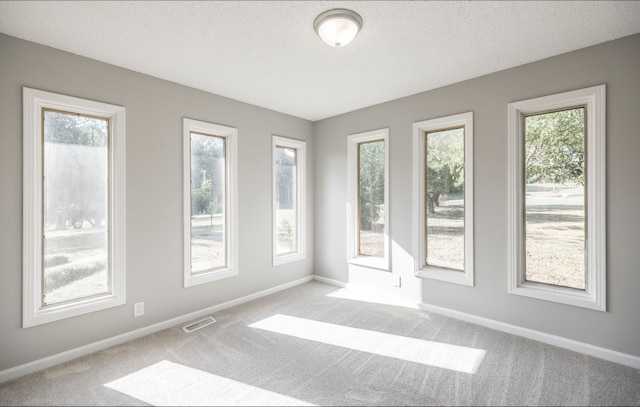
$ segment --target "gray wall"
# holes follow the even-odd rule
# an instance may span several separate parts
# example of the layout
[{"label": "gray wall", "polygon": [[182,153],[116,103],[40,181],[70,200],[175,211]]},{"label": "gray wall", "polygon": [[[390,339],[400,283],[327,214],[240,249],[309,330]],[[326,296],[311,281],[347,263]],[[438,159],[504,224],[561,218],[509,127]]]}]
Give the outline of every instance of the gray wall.
[{"label": "gray wall", "polygon": [[[314,157],[313,126],[311,122],[172,83],[0,34],[0,224],[3,232],[0,250],[0,371],[152,324],[163,321],[311,275],[313,263],[313,201]],[[127,225],[127,305],[26,329],[21,329],[22,297],[22,86],[110,103],[126,107]],[[183,289],[182,248],[182,117],[201,120],[239,128],[239,276],[187,289]],[[307,260],[275,267],[271,266],[271,134],[306,140],[308,150],[307,175],[308,243]],[[145,301],[145,316],[133,319],[133,303]]]},{"label": "gray wall", "polygon": [[[346,259],[346,135],[386,127],[390,127],[390,228],[393,272],[403,276],[402,288],[392,288],[392,278],[371,278],[377,287],[408,298],[640,356],[640,265],[640,214],[637,203],[640,198],[640,134],[640,35],[626,38],[313,123],[0,34],[0,224],[3,232],[0,252],[0,371],[304,277],[314,274],[346,282],[350,279]],[[22,330],[22,85],[125,106],[127,113],[127,305]],[[507,168],[507,103],[603,83],[607,84],[607,155],[608,313],[603,313],[508,294],[506,254]],[[475,287],[466,287],[433,280],[420,280],[412,276],[411,142],[412,122],[468,111],[474,111],[475,149]],[[234,127],[239,129],[240,276],[187,289],[182,288],[182,117],[187,117]],[[271,263],[271,240],[270,134],[303,139],[308,142],[308,260],[272,268]],[[145,316],[133,319],[132,303],[145,301]]]},{"label": "gray wall", "polygon": [[[640,34],[618,40],[338,116],[315,123],[316,188],[315,193],[315,274],[346,282],[355,275],[360,280],[362,272],[348,268],[346,260],[346,201],[347,135],[385,127],[390,127],[390,226],[393,273],[402,275],[403,288],[392,288],[392,278],[380,279],[379,272],[371,271],[371,281],[380,288],[411,299],[587,343],[640,357],[640,212],[638,203],[640,199]],[[595,85],[607,84],[607,313],[507,294],[507,103]],[[415,278],[412,272],[412,122],[469,111],[474,112],[475,260],[475,288],[433,280]]]}]

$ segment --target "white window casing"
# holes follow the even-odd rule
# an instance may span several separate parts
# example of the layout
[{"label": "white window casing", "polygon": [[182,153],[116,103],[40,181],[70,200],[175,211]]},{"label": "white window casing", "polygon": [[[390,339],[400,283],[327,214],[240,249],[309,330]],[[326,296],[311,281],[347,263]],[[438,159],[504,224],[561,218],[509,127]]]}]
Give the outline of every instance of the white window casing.
[{"label": "white window casing", "polygon": [[[272,239],[273,266],[284,264],[305,259],[306,257],[306,141],[283,137],[274,135],[272,138],[272,230],[273,234]],[[277,217],[277,176],[276,153],[277,148],[286,148],[296,150],[296,164],[295,162],[296,174],[295,185],[296,189],[294,206],[296,219],[295,226],[295,250],[285,253],[277,253],[278,232]]]},{"label": "white window casing", "polygon": [[[606,312],[606,110],[605,103],[606,89],[605,84],[587,88],[531,99],[510,103],[508,107],[508,285],[508,293]],[[585,272],[586,289],[582,290],[547,284],[534,283],[525,280],[524,225],[524,117],[532,114],[572,108],[578,106],[584,106],[586,111],[585,137],[586,155],[586,223],[587,227]]]},{"label": "white window casing", "polygon": [[[414,272],[417,277],[439,280],[469,286],[474,286],[474,210],[473,199],[474,195],[473,180],[473,112],[469,112],[417,122],[413,124],[413,232]],[[426,175],[425,150],[426,146],[425,137],[427,133],[440,131],[459,127],[464,128],[464,270],[457,270],[426,264],[426,218],[425,181]]]},{"label": "white window casing", "polygon": [[[125,162],[125,107],[23,87],[23,94],[23,328],[30,327],[125,304],[126,231]],[[45,304],[43,289],[44,284],[43,277],[44,268],[43,243],[44,231],[43,198],[44,170],[43,162],[44,146],[43,123],[43,110],[50,110],[95,117],[108,121],[107,225],[107,277],[109,288],[103,293],[49,304]]]},{"label": "white window casing", "polygon": [[[349,264],[390,271],[389,216],[390,212],[389,203],[389,129],[385,128],[366,132],[349,135],[347,157],[348,162],[347,175],[347,256]],[[359,161],[358,157],[360,144],[379,141],[383,142],[384,148],[384,212],[383,216],[384,222],[383,232],[384,246],[384,253],[382,257],[359,255],[359,219]]]},{"label": "white window casing", "polygon": [[[234,128],[192,119],[183,118],[183,223],[184,283],[185,288],[236,276],[238,275],[238,212],[237,192],[238,179],[237,160],[238,130]],[[191,169],[191,133],[213,136],[224,139],[225,149],[224,164],[225,168],[224,209],[224,229],[223,234],[225,241],[225,262],[224,266],[212,268],[204,271],[192,272],[191,253],[191,182],[192,178]]]}]

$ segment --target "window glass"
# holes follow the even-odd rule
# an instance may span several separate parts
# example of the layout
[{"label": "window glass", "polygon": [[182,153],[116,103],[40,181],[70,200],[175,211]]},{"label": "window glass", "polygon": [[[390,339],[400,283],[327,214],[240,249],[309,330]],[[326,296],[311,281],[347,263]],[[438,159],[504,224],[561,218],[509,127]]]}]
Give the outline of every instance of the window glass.
[{"label": "window glass", "polygon": [[297,198],[298,194],[297,187],[298,183],[297,176],[297,149],[277,146],[275,150],[275,163],[276,167],[275,182],[275,203],[276,243],[275,255],[280,255],[290,253],[298,252],[298,227]]},{"label": "window glass", "polygon": [[191,259],[191,272],[195,273],[226,266],[226,236],[225,197],[226,190],[225,179],[225,138],[216,136],[191,132]]},{"label": "window glass", "polygon": [[359,273],[362,267],[379,270],[386,272],[391,271],[389,228],[389,129],[385,128],[356,134],[349,135],[347,139],[347,177],[348,181],[347,190],[347,247],[349,264],[358,267],[350,267],[350,273]]},{"label": "window glass", "polygon": [[272,258],[274,267],[280,265],[305,259],[306,255],[305,221],[306,217],[305,212],[306,208],[305,201],[306,182],[305,173],[306,151],[306,141],[272,135]]},{"label": "window glass", "polygon": [[364,142],[358,145],[358,249],[358,255],[365,256],[384,257],[385,253],[385,161],[384,140]]},{"label": "window glass", "polygon": [[525,280],[530,281],[585,290],[585,244],[586,240],[585,175],[585,107],[569,109],[533,115],[524,116],[524,159],[525,189],[524,193],[525,209],[525,247],[526,251]]},{"label": "window glass", "polygon": [[440,267],[463,271],[465,260],[465,226],[464,221],[465,215],[464,178],[464,127],[458,128],[425,132],[425,160],[426,170],[425,189],[426,215],[426,254],[425,265]]},{"label": "window glass", "polygon": [[42,259],[43,305],[55,303],[110,292],[108,231],[108,194],[109,150],[108,127],[110,122],[106,119],[89,117],[76,114],[43,109],[43,199],[42,206],[43,214]]}]

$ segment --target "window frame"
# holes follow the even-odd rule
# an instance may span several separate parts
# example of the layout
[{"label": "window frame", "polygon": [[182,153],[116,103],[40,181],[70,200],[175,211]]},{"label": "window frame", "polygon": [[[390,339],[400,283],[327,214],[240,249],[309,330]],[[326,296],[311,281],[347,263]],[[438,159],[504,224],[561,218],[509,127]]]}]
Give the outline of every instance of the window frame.
[{"label": "window frame", "polygon": [[[306,159],[306,142],[301,140],[272,135],[272,242],[273,266],[276,266],[296,261],[302,260],[306,258]],[[277,189],[277,179],[276,150],[278,147],[283,148],[288,148],[296,150],[296,213],[297,217],[296,226],[296,251],[282,254],[276,254],[278,238],[278,232],[276,220],[277,207],[276,203]]]},{"label": "window frame", "polygon": [[[238,275],[238,228],[237,181],[238,177],[237,164],[237,146],[238,130],[235,128],[187,118],[183,118],[183,247],[184,265],[183,269],[184,287],[186,288],[236,276]],[[191,273],[191,133],[219,137],[225,139],[225,207],[225,245],[227,263],[223,266],[196,273]]]},{"label": "window frame", "polygon": [[[347,174],[347,258],[349,264],[390,271],[389,211],[389,128],[384,128],[361,133],[352,134],[347,137],[348,144],[347,159],[348,163]],[[384,257],[364,256],[359,255],[359,248],[358,244],[359,238],[359,153],[358,148],[361,143],[383,141],[384,145],[384,225]]]},{"label": "window frame", "polygon": [[[515,102],[508,104],[508,287],[508,293],[606,312],[606,99],[606,84]],[[543,283],[529,282],[525,280],[524,217],[524,117],[539,113],[568,109],[584,105],[586,118],[585,129],[586,210],[585,225],[586,237],[585,290],[581,290]]]},{"label": "window frame", "polygon": [[[60,320],[125,304],[126,300],[125,286],[126,278],[126,205],[125,148],[126,142],[125,107],[29,88],[23,86],[23,315],[22,326],[25,328]],[[44,151],[43,110],[53,110],[91,116],[109,121],[108,132],[108,235],[107,239],[110,288],[110,292],[44,305],[43,300],[43,245],[42,240],[44,232],[43,198],[43,157]]]},{"label": "window frame", "polygon": [[[469,286],[474,286],[474,206],[473,200],[474,194],[473,177],[473,112],[462,113],[413,123],[413,208],[414,276],[432,279]],[[426,257],[426,252],[425,181],[426,164],[425,159],[425,134],[458,127],[464,127],[464,204],[465,208],[464,219],[464,248],[465,262],[463,270],[456,270],[424,264]]]}]

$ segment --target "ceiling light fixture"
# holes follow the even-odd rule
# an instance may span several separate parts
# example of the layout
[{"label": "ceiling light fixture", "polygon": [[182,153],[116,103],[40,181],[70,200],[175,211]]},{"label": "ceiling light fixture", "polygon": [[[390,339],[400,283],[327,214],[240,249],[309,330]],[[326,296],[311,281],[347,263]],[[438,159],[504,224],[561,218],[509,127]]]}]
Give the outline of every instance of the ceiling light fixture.
[{"label": "ceiling light fixture", "polygon": [[362,27],[363,23],[361,16],[352,10],[344,9],[332,9],[322,13],[314,20],[314,29],[324,42],[333,47],[342,47],[352,41]]}]

